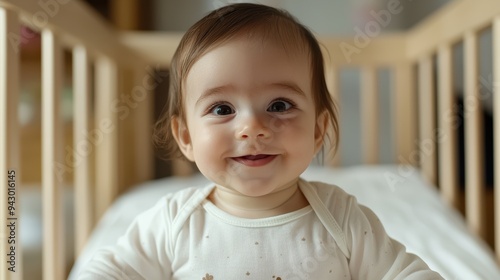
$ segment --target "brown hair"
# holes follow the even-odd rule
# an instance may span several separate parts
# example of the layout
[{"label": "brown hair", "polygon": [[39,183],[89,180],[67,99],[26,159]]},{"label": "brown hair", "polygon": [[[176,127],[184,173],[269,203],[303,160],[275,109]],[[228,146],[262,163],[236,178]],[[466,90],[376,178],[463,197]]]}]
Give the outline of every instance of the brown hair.
[{"label": "brown hair", "polygon": [[153,141],[157,148],[164,151],[166,159],[182,155],[172,133],[171,121],[173,117],[179,117],[185,122],[183,103],[183,85],[190,69],[201,56],[232,38],[243,33],[259,36],[263,40],[272,40],[281,43],[285,49],[304,47],[310,56],[312,87],[317,117],[326,110],[333,130],[334,149],[336,150],[339,137],[339,130],[336,107],[331,97],[326,85],[322,53],[318,42],[312,33],[292,16],[288,12],[263,5],[246,3],[237,3],[214,10],[196,23],[185,33],[171,61],[169,90],[166,103],[160,118],[155,125]]}]

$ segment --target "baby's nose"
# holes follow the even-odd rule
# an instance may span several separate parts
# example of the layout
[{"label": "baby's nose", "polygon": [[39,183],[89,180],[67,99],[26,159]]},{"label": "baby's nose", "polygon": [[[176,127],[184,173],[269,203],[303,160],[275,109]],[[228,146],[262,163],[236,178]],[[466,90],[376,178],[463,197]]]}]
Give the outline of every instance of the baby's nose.
[{"label": "baby's nose", "polygon": [[266,139],[271,137],[272,135],[272,131],[263,123],[255,118],[251,118],[253,119],[246,121],[244,125],[242,125],[240,129],[237,130],[235,137],[240,140],[257,139]]}]

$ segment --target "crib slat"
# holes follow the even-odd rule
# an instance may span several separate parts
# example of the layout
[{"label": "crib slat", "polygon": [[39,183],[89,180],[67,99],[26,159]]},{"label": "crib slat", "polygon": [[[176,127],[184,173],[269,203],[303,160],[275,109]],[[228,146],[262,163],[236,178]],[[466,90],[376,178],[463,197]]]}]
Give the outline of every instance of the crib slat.
[{"label": "crib slat", "polygon": [[[333,99],[337,106],[339,105],[340,101],[340,88],[339,69],[330,63],[325,68],[326,83],[329,91]],[[341,152],[339,148],[334,155],[333,152],[332,145],[328,145],[324,148],[329,152],[325,154],[325,164],[331,166],[337,167],[341,165],[341,156],[340,154]],[[340,114],[337,115],[338,122],[340,125]],[[338,145],[340,143],[333,143],[334,145]],[[332,135],[332,141],[334,136]]]},{"label": "crib slat", "polygon": [[95,128],[100,138],[96,147],[96,168],[95,172],[96,176],[96,209],[95,213],[97,221],[117,195],[119,190],[118,171],[118,118],[117,114],[118,88],[118,69],[116,63],[105,57],[100,57],[95,62],[95,76],[96,92],[95,96],[96,108]]},{"label": "crib slat", "polygon": [[396,65],[394,73],[393,72],[394,79],[392,80],[394,89],[392,99],[392,121],[395,125],[395,129],[393,132],[393,139],[395,139],[396,147],[396,161],[401,164],[406,164],[417,165],[416,158],[416,150],[414,142],[417,137],[416,134],[416,106],[414,106],[415,98],[415,89],[412,64],[408,63]]},{"label": "crib slat", "polygon": [[430,183],[435,185],[437,184],[436,165],[435,157],[436,149],[436,145],[434,133],[436,116],[435,115],[435,107],[436,105],[434,99],[435,94],[434,90],[433,65],[431,56],[426,56],[419,61],[419,76],[418,74],[419,92],[418,94],[419,98],[419,141],[418,145],[421,171],[424,178]]},{"label": "crib slat", "polygon": [[62,85],[62,49],[57,38],[53,32],[49,30],[43,30],[42,33],[42,170],[43,226],[44,239],[43,256],[43,279],[64,279],[64,247],[62,195],[63,174],[57,171],[61,169],[55,167],[59,164],[65,164],[62,160],[62,134],[63,128],[60,113],[60,100]]},{"label": "crib slat", "polygon": [[[21,188],[19,179],[20,165],[19,159],[20,155],[19,144],[20,140],[18,120],[19,78],[19,66],[20,60],[19,51],[19,45],[11,44],[8,37],[19,35],[20,26],[17,13],[0,7],[0,136],[0,190],[0,216],[6,224],[11,222],[16,225],[12,235],[11,230],[7,225],[3,226],[0,236],[0,279],[10,280],[15,279],[23,279],[22,274],[22,260],[19,230],[19,211],[18,207],[20,202],[18,193]],[[16,237],[16,242],[14,250],[15,259],[13,263],[10,263],[11,257],[6,255],[11,253],[11,244],[7,241],[10,236]],[[13,206],[17,207],[13,216],[10,215],[9,206]],[[9,268],[15,269],[15,272],[9,271]],[[16,174],[8,172],[12,169]],[[14,202],[15,204],[9,205],[9,202]]]},{"label": "crib slat", "polygon": [[484,155],[482,147],[483,139],[483,134],[482,111],[478,87],[479,76],[478,55],[478,35],[474,32],[470,32],[466,34],[464,41],[464,66],[465,76],[464,83],[465,93],[464,112],[466,113],[465,122],[465,162],[466,166],[465,170],[466,174],[465,178],[466,204],[466,217],[469,228],[479,236],[486,238],[486,226],[484,218],[484,183],[483,179],[484,161]]},{"label": "crib slat", "polygon": [[135,71],[135,83],[131,90],[132,99],[139,104],[136,110],[136,117],[134,118],[135,134],[136,139],[135,144],[135,156],[136,162],[135,167],[137,171],[136,182],[142,182],[153,178],[153,162],[154,160],[152,142],[152,135],[153,131],[152,127],[153,121],[153,90],[157,87],[160,80],[156,80],[154,74],[153,74],[145,70],[140,71]]},{"label": "crib slat", "polygon": [[375,68],[371,67],[367,67],[362,69],[361,100],[362,127],[363,139],[363,146],[364,164],[376,164],[379,160],[379,137],[378,133],[379,129],[379,117],[378,94],[377,72]]},{"label": "crib slat", "polygon": [[494,143],[497,145],[494,150],[494,172],[495,176],[494,180],[495,200],[495,241],[497,261],[500,262],[500,149],[498,145],[500,145],[500,93],[500,17],[496,17],[493,23],[493,71],[494,79],[493,84],[494,96],[493,101],[494,121],[493,119],[494,127]]},{"label": "crib slat", "polygon": [[74,99],[74,127],[73,131],[74,135],[74,157],[78,159],[78,164],[74,169],[74,182],[75,196],[74,200],[75,206],[75,221],[79,221],[75,225],[75,257],[77,257],[81,252],[93,227],[93,202],[90,167],[91,168],[90,156],[96,144],[92,142],[92,138],[85,135],[92,135],[89,124],[90,104],[90,70],[88,53],[85,47],[81,46],[76,46],[73,50],[73,77]]},{"label": "crib slat", "polygon": [[437,131],[437,141],[439,145],[439,184],[443,198],[455,207],[459,207],[457,175],[457,144],[456,131],[454,118],[450,118],[452,115],[454,103],[453,84],[453,73],[452,50],[451,45],[445,45],[440,48],[438,54],[438,104],[439,102],[438,113],[439,128]]}]

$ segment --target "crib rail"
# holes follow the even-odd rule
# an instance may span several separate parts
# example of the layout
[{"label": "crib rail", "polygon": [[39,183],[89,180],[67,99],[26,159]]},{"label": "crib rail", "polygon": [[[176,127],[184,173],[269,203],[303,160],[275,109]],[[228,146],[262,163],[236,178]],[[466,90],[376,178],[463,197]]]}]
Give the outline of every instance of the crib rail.
[{"label": "crib rail", "polygon": [[[493,31],[493,57],[494,123],[494,143],[498,145],[500,116],[498,103],[500,98],[498,98],[500,65],[499,61],[500,53],[499,35],[500,1],[454,1],[408,33],[407,42],[407,54],[410,61],[419,60],[420,83],[420,95],[427,94],[431,99],[437,94],[438,104],[426,103],[431,109],[426,112],[432,116],[420,115],[421,129],[421,140],[431,139],[431,149],[438,151],[439,162],[434,155],[421,153],[421,158],[430,163],[422,166],[423,175],[440,186],[444,199],[457,208],[461,203],[457,179],[458,173],[456,153],[457,149],[457,140],[453,122],[449,117],[454,108],[452,88],[453,84],[452,71],[454,67],[451,57],[451,47],[460,42],[464,44],[464,91],[465,160],[466,164],[465,175],[465,211],[467,223],[472,231],[483,238],[488,238],[488,225],[492,222],[487,220],[485,209],[486,199],[484,175],[484,153],[482,147],[483,128],[480,89],[478,37],[481,32],[490,27]],[[494,241],[498,260],[500,260],[500,184],[499,172],[500,158],[497,147],[495,151],[494,164],[495,183],[494,190],[495,205],[494,214],[495,218]],[[437,92],[433,92],[431,78],[435,75],[438,81]],[[437,56],[437,72],[429,64],[433,56]],[[433,116],[434,106],[438,106],[436,116]],[[434,125],[437,118],[438,127]]]},{"label": "crib rail", "polygon": [[[398,65],[398,61],[375,61],[380,49],[372,49],[372,45],[363,50],[366,55],[361,64],[373,67],[385,67],[389,65],[398,77],[393,80],[394,97],[396,101],[401,94],[413,100],[414,87],[411,82],[404,85],[402,81],[413,81],[412,68],[418,68],[417,83],[419,104],[418,121],[419,140],[417,145],[412,144],[414,138],[396,139],[398,160],[404,159],[408,162],[417,162],[412,159],[415,151],[420,152],[418,164],[427,180],[440,188],[443,198],[452,206],[460,208],[461,204],[458,180],[457,151],[457,129],[450,117],[454,109],[453,72],[452,47],[459,42],[464,42],[465,126],[466,173],[465,194],[465,207],[466,219],[471,231],[484,238],[488,237],[489,223],[485,210],[486,198],[484,176],[484,153],[482,147],[483,124],[481,118],[482,113],[478,67],[479,61],[478,38],[480,33],[487,28],[493,28],[493,88],[495,97],[499,96],[500,72],[500,1],[454,1],[418,26],[401,36],[404,56],[401,60],[406,64],[406,70]],[[497,257],[500,261],[500,178],[500,149],[496,148],[494,157],[495,191],[495,225],[494,236]],[[365,132],[364,145],[369,148],[364,152],[366,163],[372,163],[373,159],[368,152],[376,148],[377,130],[371,131],[368,126],[377,127],[369,116],[376,117],[376,113],[365,113],[362,128]],[[396,131],[395,135],[416,134],[415,114],[406,112],[406,114],[393,114]],[[362,83],[362,104],[373,102],[373,89],[374,85],[369,73],[364,67]],[[494,102],[494,140],[498,146],[500,137],[500,98],[493,98]],[[394,112],[398,112],[398,107],[412,108],[411,101],[394,102]],[[405,128],[397,118],[404,118],[409,127]],[[401,54],[387,45],[388,50],[395,51],[395,58]],[[337,63],[334,58],[333,64],[339,64],[343,67],[344,61]],[[382,36],[374,39],[374,41],[382,40]],[[434,69],[434,56],[437,64]]]},{"label": "crib rail", "polygon": [[[20,32],[20,26],[24,25],[41,33],[42,45],[42,174],[43,212],[43,279],[65,279],[67,275],[64,253],[64,238],[62,218],[62,183],[61,170],[73,169],[75,194],[75,252],[79,254],[96,221],[122,189],[140,180],[150,179],[151,173],[151,149],[145,148],[150,141],[150,128],[146,125],[151,111],[150,88],[145,89],[141,98],[132,109],[139,108],[131,114],[141,120],[141,124],[136,123],[129,133],[140,132],[133,140],[120,145],[117,133],[125,133],[113,105],[120,99],[119,91],[131,94],[133,85],[124,86],[124,72],[136,73],[144,77],[145,61],[140,55],[123,44],[114,29],[110,28],[100,17],[82,2],[63,0],[46,1],[24,0],[0,0],[0,127],[0,163],[1,173],[0,212],[2,219],[17,218],[17,214],[10,216],[8,210],[10,193],[4,191],[10,186],[7,170],[20,171],[19,154],[19,127],[17,113],[19,86],[20,43],[28,38]],[[62,135],[63,127],[60,105],[62,85],[64,77],[63,51],[73,52],[74,123],[74,154],[65,154]],[[17,226],[14,232],[4,228],[1,233],[0,279],[22,279],[21,243],[16,239],[15,254],[16,273],[9,271],[9,256],[3,253],[11,250],[8,236],[19,236]],[[136,158],[132,161],[141,166],[135,174],[124,174],[129,167],[119,163],[119,149],[125,147]],[[95,115],[91,110],[91,91],[95,92]],[[89,150],[95,150],[96,161],[92,162]],[[78,158],[78,163],[68,162],[67,158]],[[20,190],[21,182],[16,181],[16,190]],[[16,193],[12,192],[13,199],[18,199]],[[91,79],[93,65],[95,78]],[[95,177],[91,169],[95,167]]]}]

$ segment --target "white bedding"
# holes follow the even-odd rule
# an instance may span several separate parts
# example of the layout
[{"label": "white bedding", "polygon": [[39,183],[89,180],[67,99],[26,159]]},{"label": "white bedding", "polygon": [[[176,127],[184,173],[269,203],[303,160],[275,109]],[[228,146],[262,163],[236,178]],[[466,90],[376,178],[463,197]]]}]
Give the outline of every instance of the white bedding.
[{"label": "white bedding", "polygon": [[[481,241],[468,232],[459,213],[445,205],[434,188],[423,181],[416,170],[402,166],[362,166],[339,169],[312,166],[301,176],[308,180],[322,181],[338,185],[348,192],[356,196],[359,202],[371,208],[380,218],[390,236],[404,244],[410,252],[417,254],[433,269],[439,272],[446,279],[500,279],[500,271],[494,260],[492,251]],[[94,231],[84,251],[77,261],[68,279],[74,278],[83,264],[87,261],[98,248],[114,243],[137,214],[150,207],[164,194],[190,186],[203,186],[208,182],[200,174],[186,179],[176,178],[168,178],[145,183],[119,198],[107,212]]]}]

